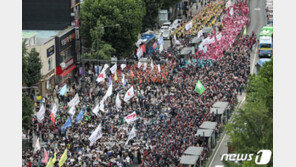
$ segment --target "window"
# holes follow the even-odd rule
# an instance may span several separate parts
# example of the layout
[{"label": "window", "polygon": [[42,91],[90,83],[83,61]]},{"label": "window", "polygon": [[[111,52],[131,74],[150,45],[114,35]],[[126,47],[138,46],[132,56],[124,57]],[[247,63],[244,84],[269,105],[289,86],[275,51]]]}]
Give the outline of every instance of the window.
[{"label": "window", "polygon": [[48,60],[48,69],[49,71],[52,70],[52,60],[51,56]]}]

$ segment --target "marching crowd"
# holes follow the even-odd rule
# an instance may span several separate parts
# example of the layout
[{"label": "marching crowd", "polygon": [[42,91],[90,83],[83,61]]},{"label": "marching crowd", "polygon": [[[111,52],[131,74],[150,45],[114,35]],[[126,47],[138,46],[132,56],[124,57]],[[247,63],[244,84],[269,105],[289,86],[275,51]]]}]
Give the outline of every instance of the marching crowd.
[{"label": "marching crowd", "polygon": [[[205,121],[218,121],[217,134],[221,125],[218,118],[208,112],[215,101],[228,101],[232,107],[237,101],[237,96],[246,85],[249,73],[249,57],[256,38],[255,34],[248,36],[239,36],[232,46],[223,51],[223,57],[209,65],[199,65],[191,59],[197,59],[199,55],[191,55],[186,68],[179,68],[182,63],[177,55],[178,51],[172,47],[166,52],[158,55],[165,58],[167,63],[161,66],[161,72],[155,65],[153,70],[149,64],[144,70],[143,64],[129,64],[123,69],[117,69],[117,80],[112,79],[113,90],[112,94],[105,102],[105,112],[100,112],[96,116],[92,111],[104,96],[109,86],[108,77],[105,82],[96,83],[97,76],[93,67],[89,68],[83,76],[78,76],[72,81],[67,83],[68,87],[68,92],[66,96],[60,96],[57,91],[43,100],[46,111],[43,123],[39,123],[34,116],[31,126],[27,132],[22,132],[32,140],[35,135],[42,141],[42,149],[35,152],[31,149],[23,151],[23,166],[47,166],[41,162],[44,157],[43,148],[47,151],[49,156],[56,154],[56,160],[55,167],[66,148],[68,149],[68,158],[64,166],[83,166],[87,167],[96,166],[113,166],[126,167],[135,164],[145,167],[150,166],[160,167],[167,166],[178,166],[181,156],[189,146],[199,146],[204,147],[202,154],[202,160],[206,159],[209,153],[208,143],[201,137],[195,135],[198,128]],[[69,117],[67,104],[74,97],[77,92],[80,98],[80,102],[76,107],[76,111],[85,110],[83,120],[79,122],[72,120],[72,126],[66,129],[64,134],[61,129]],[[122,102],[122,108],[118,109],[115,103],[116,95],[120,94],[120,100],[132,85],[136,94],[128,103]],[[91,146],[89,139],[92,131],[101,123],[103,136]],[[131,126],[124,121],[124,117],[135,111],[138,118]],[[194,91],[195,84],[199,79],[206,89],[201,96]],[[51,109],[54,103],[59,105],[54,124],[50,116]],[[132,139],[125,145],[128,138],[128,133],[134,125],[136,132],[136,137]],[[127,83],[125,87],[122,82],[122,74],[126,75]],[[115,77],[109,72],[107,76]],[[185,38],[181,43],[188,42]],[[41,104],[34,110],[38,111]],[[76,112],[75,117],[80,112]]]}]

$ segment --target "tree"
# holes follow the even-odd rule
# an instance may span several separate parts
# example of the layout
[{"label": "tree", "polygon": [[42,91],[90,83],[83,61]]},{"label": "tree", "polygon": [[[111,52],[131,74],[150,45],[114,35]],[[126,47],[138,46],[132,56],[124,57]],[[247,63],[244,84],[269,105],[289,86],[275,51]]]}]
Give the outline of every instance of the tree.
[{"label": "tree", "polygon": [[[86,41],[85,45],[89,48],[93,45],[94,40],[99,40],[102,46],[104,53],[108,53],[114,51],[112,48],[114,48],[118,57],[128,57],[132,56],[132,52],[135,48],[135,42],[137,41],[137,37],[141,30],[142,24],[142,19],[145,13],[145,9],[142,0],[85,0],[81,7],[80,17],[82,24],[81,29],[81,33],[83,37]],[[100,29],[100,28],[104,27],[104,33],[100,38],[100,34],[94,35],[96,30]],[[118,24],[121,26],[114,26]]]},{"label": "tree", "polygon": [[28,69],[27,61],[26,57],[27,59],[26,55],[28,54],[27,51],[26,45],[25,42],[27,41],[23,41],[22,44],[22,83],[27,83],[28,81],[27,82],[28,75],[27,77],[28,73],[27,71]]},{"label": "tree", "polygon": [[145,16],[143,17],[142,26],[142,32],[147,31],[145,30],[150,29],[154,28],[158,21],[158,13],[162,5],[162,1],[156,0],[143,0],[145,4],[146,12]]},{"label": "tree", "polygon": [[23,69],[26,71],[23,71],[23,78],[24,76],[23,82],[29,87],[30,87],[39,82],[42,76],[41,73],[42,64],[40,59],[39,54],[35,49],[34,47],[28,54],[28,56],[24,55],[23,58]]},{"label": "tree", "polygon": [[182,1],[180,0],[161,0],[162,2],[162,9],[167,9],[167,10],[171,7],[175,5],[180,2]]},{"label": "tree", "polygon": [[[242,108],[238,110],[238,114],[234,116],[234,121],[226,126],[227,133],[230,135],[230,144],[234,149],[234,153],[256,153],[262,149],[268,149],[273,150],[273,84],[273,60],[264,64],[259,71],[257,76],[253,75],[250,76],[247,89],[247,93],[246,102]],[[256,166],[253,160],[249,162],[244,162],[240,165],[245,166]],[[235,164],[227,162],[229,163],[225,163],[226,166],[235,166]],[[272,166],[272,158],[271,161],[267,166]]]},{"label": "tree", "polygon": [[32,103],[30,99],[27,95],[23,93],[22,96],[22,125],[23,129],[27,129],[30,125],[31,124],[31,120],[33,112],[33,107]]}]

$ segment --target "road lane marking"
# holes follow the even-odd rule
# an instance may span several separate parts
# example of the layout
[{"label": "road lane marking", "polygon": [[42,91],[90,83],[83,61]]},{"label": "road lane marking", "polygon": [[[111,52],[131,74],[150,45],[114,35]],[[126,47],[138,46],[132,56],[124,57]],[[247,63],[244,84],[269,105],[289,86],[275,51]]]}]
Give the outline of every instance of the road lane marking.
[{"label": "road lane marking", "polygon": [[262,9],[258,8],[254,8],[255,11],[260,11]]},{"label": "road lane marking", "polygon": [[[218,153],[218,151],[220,148],[226,136],[226,133],[224,133],[223,137],[217,149],[216,150],[214,155],[209,165],[209,167],[211,167],[212,164],[215,158],[217,153]],[[240,108],[243,103],[244,102],[246,97],[244,97],[243,100],[242,100],[237,108]],[[233,120],[233,116],[232,115],[230,122],[231,124]],[[235,114],[234,112],[233,115]]]}]

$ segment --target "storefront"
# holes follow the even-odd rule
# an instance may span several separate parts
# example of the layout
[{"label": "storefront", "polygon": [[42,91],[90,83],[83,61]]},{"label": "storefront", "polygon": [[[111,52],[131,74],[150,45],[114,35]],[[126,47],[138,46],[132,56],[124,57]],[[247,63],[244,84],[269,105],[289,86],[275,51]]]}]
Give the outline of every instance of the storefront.
[{"label": "storefront", "polygon": [[60,86],[66,82],[69,82],[73,77],[76,70],[76,66],[75,61],[76,63],[75,56],[76,58],[75,43],[75,31],[74,27],[71,27],[63,31],[56,36],[56,84],[60,85]]}]

